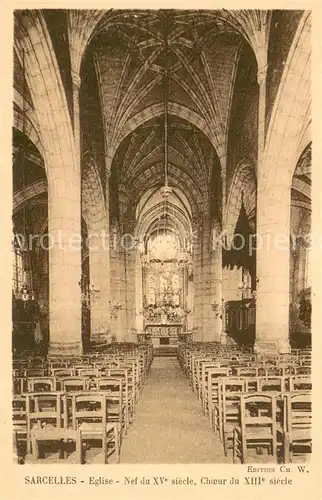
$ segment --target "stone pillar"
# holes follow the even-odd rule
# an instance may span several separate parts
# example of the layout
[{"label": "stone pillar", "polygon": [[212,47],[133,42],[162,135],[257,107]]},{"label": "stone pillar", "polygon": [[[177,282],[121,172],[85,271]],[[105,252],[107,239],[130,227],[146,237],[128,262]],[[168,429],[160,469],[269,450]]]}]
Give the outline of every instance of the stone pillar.
[{"label": "stone pillar", "polygon": [[216,304],[217,310],[213,310],[213,341],[219,341],[225,344],[225,333],[223,330],[223,312],[222,308],[223,304],[222,283],[222,247],[220,242],[214,242],[211,253],[211,271],[212,277],[211,286],[212,304]]},{"label": "stone pillar", "polygon": [[221,191],[222,199],[222,214],[225,214],[226,210],[227,196],[227,157],[226,155],[221,157],[220,161],[221,165],[221,179],[222,187]]},{"label": "stone pillar", "polygon": [[[120,207],[120,223],[121,233],[118,239],[118,247],[114,253],[114,273],[116,280],[114,284],[111,280],[111,288],[116,289],[119,296],[118,300],[121,307],[115,316],[114,320],[116,324],[116,335],[118,341],[135,341],[136,337],[133,334],[135,330],[136,319],[135,296],[135,269],[136,249],[134,239],[134,221],[128,221],[127,216],[128,198],[126,193],[120,191],[119,195]],[[112,310],[115,303],[114,293],[111,293],[111,300]]]},{"label": "stone pillar", "polygon": [[262,64],[258,71],[257,75],[257,79],[259,87],[259,92],[258,115],[258,167],[260,168],[262,162],[264,149],[265,139],[265,134],[266,112],[266,83],[267,69],[266,54],[265,59]]},{"label": "stone pillar", "polygon": [[139,333],[143,332],[144,328],[143,304],[143,272],[141,262],[140,251],[138,250],[136,251],[135,266],[135,294],[136,316],[136,331]]},{"label": "stone pillar", "polygon": [[[257,353],[272,348],[274,343],[279,353],[286,353],[290,351],[289,338],[289,291],[290,267],[290,185],[281,177],[272,181],[270,186],[264,172],[263,156],[265,139],[266,93],[267,60],[265,55],[258,71],[259,97],[258,124],[258,176],[257,199],[257,263],[256,270],[257,274],[256,325],[256,337],[254,349]],[[262,54],[266,54],[263,49]]]},{"label": "stone pillar", "polygon": [[[194,271],[193,327],[198,329],[199,335],[194,336],[196,340],[209,341],[219,340],[221,330],[216,331],[215,316],[212,304],[220,294],[221,283],[216,282],[217,278],[221,282],[221,270],[219,270],[214,282],[214,265],[217,266],[219,257],[217,253],[213,262],[211,223],[209,215],[209,210],[205,210],[198,220],[198,236],[194,243],[193,263]],[[197,220],[193,228],[193,232],[197,234],[196,230],[197,226]]]},{"label": "stone pillar", "polygon": [[120,284],[122,276],[121,275],[120,261],[119,238],[118,236],[111,234],[112,244],[110,250],[110,305],[110,324],[111,338],[118,341],[122,341],[122,331],[121,324],[123,323],[121,315],[123,315],[124,310],[116,310],[115,306],[118,304],[123,307],[123,303],[121,300],[121,288]]},{"label": "stone pillar", "polygon": [[89,248],[90,282],[99,288],[99,291],[95,291],[91,296],[91,335],[94,337],[99,334],[109,334],[110,318],[110,309],[109,305],[110,293],[110,274],[109,251],[109,239],[105,229],[90,232]]},{"label": "stone pillar", "polygon": [[187,285],[186,302],[185,306],[188,311],[190,311],[191,312],[187,315],[186,322],[186,327],[187,331],[192,331],[193,327],[193,308],[194,286],[194,280],[192,266],[189,266],[187,270],[186,269],[187,276],[186,281]]},{"label": "stone pillar", "polygon": [[110,245],[109,222],[109,178],[110,172],[106,169],[105,204],[105,218],[97,224],[94,222],[90,228],[89,249],[90,271],[90,282],[99,286],[99,292],[94,294],[91,299],[91,334],[94,336],[100,334],[110,334]]},{"label": "stone pillar", "polygon": [[209,342],[219,340],[220,333],[215,331],[215,317],[213,307],[213,303],[215,299],[214,294],[214,285],[213,281],[214,275],[212,252],[212,240],[211,223],[209,213],[208,211],[204,213],[203,220],[202,249],[202,281],[201,285],[202,309],[202,341]]},{"label": "stone pillar", "polygon": [[192,228],[192,233],[195,237],[193,243],[193,277],[194,283],[193,312],[192,310],[193,318],[193,329],[195,330],[194,341],[201,341],[202,339],[202,269],[202,242],[201,238],[202,232],[202,228],[200,224],[200,220],[197,218],[193,221]]},{"label": "stone pillar", "polygon": [[81,82],[80,76],[74,70],[71,73],[72,78],[73,96],[73,120],[74,130],[75,150],[78,155],[77,159],[80,166],[80,121],[79,98],[79,94]]},{"label": "stone pillar", "polygon": [[127,278],[126,253],[123,249],[119,249],[119,263],[118,261],[119,268],[119,272],[120,300],[121,308],[119,312],[118,319],[119,325],[119,340],[124,342],[128,340],[128,314],[127,293],[126,289],[127,285]]},{"label": "stone pillar", "polygon": [[256,352],[261,352],[267,347],[272,348],[272,343],[276,343],[276,348],[279,353],[286,353],[290,351],[289,338],[289,308],[290,256],[290,188],[282,179],[278,179],[282,184],[271,186],[264,185],[259,177],[258,188],[257,211],[257,287],[256,310],[256,338],[254,348]]},{"label": "stone pillar", "polygon": [[48,224],[49,236],[49,331],[50,338],[49,349],[49,354],[82,354],[81,309],[81,289],[80,285],[81,273],[81,233],[80,200],[80,173],[75,171],[74,179],[49,179],[48,188]]},{"label": "stone pillar", "polygon": [[49,334],[50,338],[49,345],[49,354],[81,354],[83,350],[81,324],[81,289],[80,285],[81,275],[81,190],[80,157],[79,95],[80,81],[79,76],[73,73],[72,77],[73,85],[75,156],[74,160],[75,164],[69,166],[69,178],[63,177],[54,167],[52,175],[48,179],[48,229],[50,237],[49,246]]},{"label": "stone pillar", "polygon": [[134,228],[135,224],[133,220],[131,223],[126,224],[126,240],[124,252],[125,284],[126,314],[126,328],[125,337],[127,341],[132,342],[138,340],[135,334],[136,330],[136,287],[135,289],[136,281],[136,259],[137,251],[134,236]]}]

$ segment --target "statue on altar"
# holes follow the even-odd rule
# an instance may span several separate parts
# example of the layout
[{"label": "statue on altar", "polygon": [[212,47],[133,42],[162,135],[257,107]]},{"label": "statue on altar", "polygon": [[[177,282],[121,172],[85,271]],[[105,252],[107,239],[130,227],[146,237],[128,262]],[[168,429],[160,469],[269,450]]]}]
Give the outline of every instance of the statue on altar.
[{"label": "statue on altar", "polygon": [[146,288],[144,316],[147,322],[166,324],[174,324],[183,322],[185,315],[182,302],[182,273],[179,272],[177,262],[173,261],[169,262],[152,262],[150,268],[146,276]]}]

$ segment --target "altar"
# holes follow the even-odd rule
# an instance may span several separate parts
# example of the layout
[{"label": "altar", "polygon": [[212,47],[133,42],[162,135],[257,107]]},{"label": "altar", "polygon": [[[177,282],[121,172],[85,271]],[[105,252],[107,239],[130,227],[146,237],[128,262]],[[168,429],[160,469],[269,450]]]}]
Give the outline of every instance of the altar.
[{"label": "altar", "polygon": [[188,302],[189,258],[183,250],[177,235],[165,230],[161,233],[154,233],[148,241],[147,247],[141,257],[142,261],[142,309],[138,312],[143,317],[142,331],[139,338],[150,343],[155,347],[166,346],[174,346],[178,344],[180,335],[187,329],[187,316],[191,313]]},{"label": "altar", "polygon": [[182,332],[182,323],[175,324],[171,324],[153,323],[151,324],[146,324],[145,329],[145,334],[151,339],[153,347],[157,347],[165,345],[177,345],[179,336]]}]

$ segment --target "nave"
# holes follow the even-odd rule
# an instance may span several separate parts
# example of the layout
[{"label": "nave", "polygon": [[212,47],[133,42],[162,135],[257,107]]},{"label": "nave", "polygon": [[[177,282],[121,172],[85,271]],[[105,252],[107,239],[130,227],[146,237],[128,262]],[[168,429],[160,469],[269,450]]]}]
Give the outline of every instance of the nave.
[{"label": "nave", "polygon": [[124,443],[121,458],[121,463],[182,463],[230,463],[229,459],[224,456],[219,439],[211,430],[207,418],[202,413],[187,381],[183,374],[175,357],[155,357],[151,367],[141,399],[138,405],[135,420]]},{"label": "nave", "polygon": [[[311,359],[312,337],[312,282],[315,233],[312,224],[312,182],[313,176],[311,125],[311,12],[307,10],[132,10],[39,9],[14,11],[12,173],[12,243],[11,250],[12,282],[8,288],[12,302],[13,416],[15,458],[20,463],[71,460],[82,463],[200,462],[293,461],[311,455]],[[158,350],[172,350],[177,358],[157,359]]]},{"label": "nave", "polygon": [[176,357],[154,357],[155,352],[150,344],[125,344],[106,345],[101,352],[93,352],[78,358],[69,356],[42,358],[27,356],[15,359],[13,365],[13,417],[15,461],[19,463],[78,463],[82,464],[115,463],[288,463],[306,460],[312,451],[311,354],[309,350],[295,350],[288,356],[260,357],[249,350],[213,343],[179,343]]}]

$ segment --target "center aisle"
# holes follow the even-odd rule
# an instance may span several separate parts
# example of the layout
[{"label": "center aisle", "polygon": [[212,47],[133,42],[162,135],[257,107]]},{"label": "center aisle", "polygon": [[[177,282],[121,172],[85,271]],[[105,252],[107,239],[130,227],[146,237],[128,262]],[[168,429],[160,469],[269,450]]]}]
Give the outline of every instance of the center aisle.
[{"label": "center aisle", "polygon": [[231,463],[231,459],[224,456],[219,438],[213,434],[208,418],[203,415],[196,398],[181,370],[176,358],[161,358],[154,359],[139,402],[136,408],[134,421],[123,441],[121,455],[121,463],[153,464],[160,463]]}]

